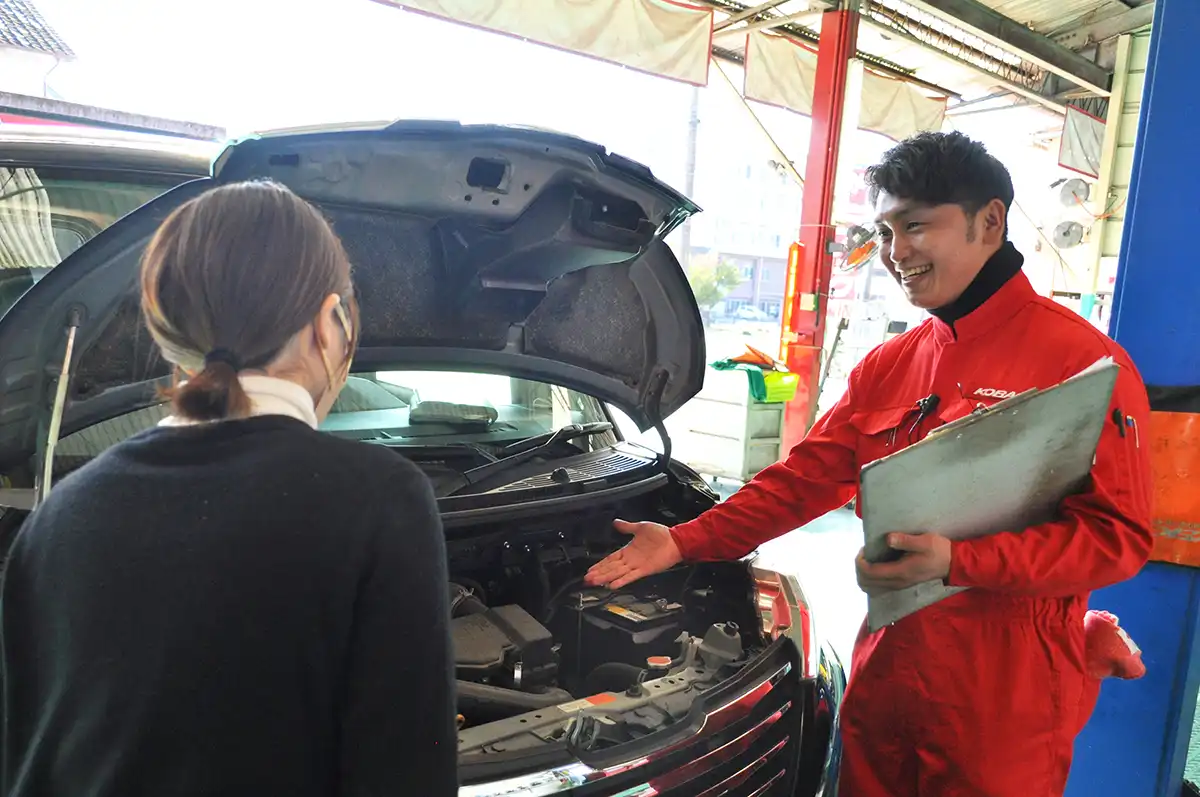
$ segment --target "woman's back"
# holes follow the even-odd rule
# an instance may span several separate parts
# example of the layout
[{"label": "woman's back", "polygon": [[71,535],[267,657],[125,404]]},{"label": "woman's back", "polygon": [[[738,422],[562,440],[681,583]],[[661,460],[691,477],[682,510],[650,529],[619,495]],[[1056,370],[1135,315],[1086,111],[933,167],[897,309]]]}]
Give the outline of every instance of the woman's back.
[{"label": "woman's back", "polygon": [[61,482],[26,521],[9,555],[0,600],[4,714],[2,788],[5,796],[317,795],[412,795],[448,797],[456,792],[456,735],[445,550],[436,501],[421,471],[388,449],[331,437],[316,431],[349,375],[359,329],[350,264],[336,235],[315,209],[283,187],[266,182],[224,185],[185,203],[165,220],[146,249],[141,272],[141,305],[149,333],[181,379],[169,391],[173,414],[158,427],[115,446]]},{"label": "woman's back", "polygon": [[[385,449],[333,439],[289,417],[270,415],[240,421],[152,430],[113,448],[59,485],[26,526],[14,547],[3,591],[4,668],[15,688],[6,697],[5,794],[258,794],[323,795],[342,793],[445,794],[453,785],[434,781],[453,766],[455,734],[443,702],[453,691],[443,645],[421,643],[446,636],[446,605],[428,599],[444,593],[445,565],[440,529],[427,483],[415,467]],[[352,773],[359,787],[339,788],[342,773]]]}]

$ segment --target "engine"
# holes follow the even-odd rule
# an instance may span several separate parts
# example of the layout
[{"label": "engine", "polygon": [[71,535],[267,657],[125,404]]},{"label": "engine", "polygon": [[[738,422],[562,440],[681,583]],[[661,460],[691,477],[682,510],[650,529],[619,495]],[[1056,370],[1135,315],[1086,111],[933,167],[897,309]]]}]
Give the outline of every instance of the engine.
[{"label": "engine", "polygon": [[724,658],[731,664],[742,658],[742,641],[722,602],[709,589],[690,587],[685,576],[674,572],[617,591],[584,587],[579,578],[563,584],[544,606],[534,606],[538,617],[522,606],[511,603],[490,607],[481,598],[477,591],[458,584],[451,584],[451,626],[456,668],[460,722],[473,726],[572,702],[579,696],[627,692],[642,681],[679,664],[689,646],[705,645],[697,650],[713,651],[713,638],[736,642]]},{"label": "engine", "polygon": [[462,680],[530,691],[536,691],[554,684],[558,668],[557,650],[551,632],[517,604],[488,608],[463,586],[451,584],[452,631],[457,677]]}]

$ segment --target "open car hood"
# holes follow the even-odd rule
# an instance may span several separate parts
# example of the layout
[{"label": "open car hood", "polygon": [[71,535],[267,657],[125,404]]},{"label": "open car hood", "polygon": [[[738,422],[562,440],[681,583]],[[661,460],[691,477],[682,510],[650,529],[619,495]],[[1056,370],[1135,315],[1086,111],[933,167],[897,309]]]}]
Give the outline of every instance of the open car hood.
[{"label": "open car hood", "polygon": [[699,208],[652,176],[648,169],[579,139],[534,129],[403,121],[383,127],[289,132],[254,137],[233,144],[216,159],[210,177],[183,184],[126,216],[77,250],[26,293],[0,321],[0,467],[14,465],[39,451],[47,435],[70,328],[75,328],[60,436],[150,403],[170,372],[143,326],[138,311],[137,278],[140,254],[158,225],[177,206],[215,185],[255,178],[273,178],[322,208],[342,238],[353,263],[363,329],[354,370],[469,368],[559,384],[591,394],[623,409],[644,430],[658,423],[700,390],[706,356],[701,318],[684,273],[663,238]]}]

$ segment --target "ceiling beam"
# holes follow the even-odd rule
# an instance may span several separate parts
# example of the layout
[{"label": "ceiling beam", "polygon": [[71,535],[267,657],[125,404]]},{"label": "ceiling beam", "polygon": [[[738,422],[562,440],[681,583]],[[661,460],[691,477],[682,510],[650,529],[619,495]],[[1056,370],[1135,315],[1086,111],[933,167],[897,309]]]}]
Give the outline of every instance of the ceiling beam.
[{"label": "ceiling beam", "polygon": [[[1065,107],[1051,98],[1046,97],[1031,89],[1014,82],[1006,80],[976,64],[947,52],[942,52],[941,56],[960,64],[983,76],[992,79],[998,88],[1002,88],[1024,97],[1056,113],[1061,114],[1065,113]],[[859,24],[871,26],[886,34],[908,40],[920,45],[928,47],[927,43],[910,34],[881,23],[876,19],[864,16]]]},{"label": "ceiling beam", "polygon": [[772,17],[750,22],[743,26],[726,28],[720,31],[714,31],[713,40],[739,35],[744,35],[754,31],[771,29],[790,24],[805,24],[821,17],[823,12],[807,10],[802,12],[786,16]]},{"label": "ceiling beam", "polygon": [[1101,96],[1109,97],[1112,74],[1075,52],[1047,37],[1034,31],[995,11],[976,0],[905,0],[910,5],[940,17],[987,41]]},{"label": "ceiling beam", "polygon": [[1078,49],[1089,44],[1098,43],[1152,24],[1154,13],[1154,3],[1151,2],[1096,22],[1078,26],[1054,36],[1054,41],[1063,46],[1072,49]]},{"label": "ceiling beam", "polygon": [[772,9],[777,6],[782,4],[785,0],[768,0],[759,5],[733,15],[726,20],[716,23],[713,28],[714,32],[718,32],[739,22],[756,16]]}]

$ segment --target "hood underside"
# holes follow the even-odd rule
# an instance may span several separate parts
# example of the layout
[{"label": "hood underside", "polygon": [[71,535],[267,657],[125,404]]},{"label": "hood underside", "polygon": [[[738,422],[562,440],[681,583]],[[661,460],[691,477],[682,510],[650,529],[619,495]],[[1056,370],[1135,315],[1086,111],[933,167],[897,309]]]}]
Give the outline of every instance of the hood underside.
[{"label": "hood underside", "polygon": [[179,186],[120,220],[72,254],[24,295],[0,321],[0,467],[29,458],[44,438],[71,325],[77,325],[61,435],[148,404],[170,373],[140,321],[136,288],[139,257],[155,229],[174,208],[215,185],[257,178],[276,179],[323,209],[352,257],[363,330],[355,370],[415,367],[483,370],[543,381],[580,390],[619,406],[646,430],[694,396],[702,384],[705,355],[701,319],[687,280],[663,238],[698,208],[638,165],[576,138],[534,130],[446,123],[397,123],[382,129],[309,132],[252,138],[230,146],[215,162],[212,176]]}]

